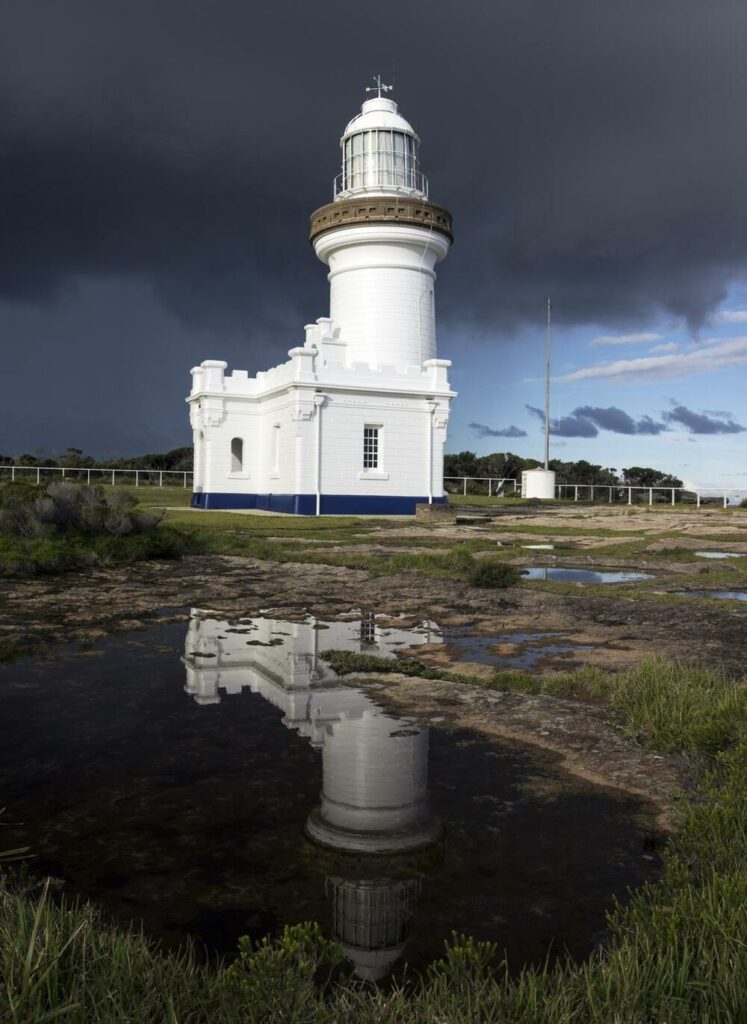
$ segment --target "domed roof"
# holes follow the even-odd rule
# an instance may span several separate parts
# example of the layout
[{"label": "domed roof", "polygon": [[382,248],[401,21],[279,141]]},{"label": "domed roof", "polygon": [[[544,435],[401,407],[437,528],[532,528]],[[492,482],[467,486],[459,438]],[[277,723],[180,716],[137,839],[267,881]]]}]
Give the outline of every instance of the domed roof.
[{"label": "domed roof", "polygon": [[342,139],[361,131],[376,129],[385,129],[403,132],[413,136],[419,140],[412,126],[399,114],[397,104],[393,100],[382,97],[375,97],[364,102],[360,113],[353,117],[346,127]]}]

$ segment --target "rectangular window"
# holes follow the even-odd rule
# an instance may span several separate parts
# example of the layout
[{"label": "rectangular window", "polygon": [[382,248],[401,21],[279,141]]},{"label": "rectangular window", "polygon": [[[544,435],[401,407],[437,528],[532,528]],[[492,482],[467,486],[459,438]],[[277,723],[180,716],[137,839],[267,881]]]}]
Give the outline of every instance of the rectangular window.
[{"label": "rectangular window", "polygon": [[373,612],[364,612],[361,617],[360,632],[360,638],[361,646],[370,646],[376,644],[375,616]]},{"label": "rectangular window", "polygon": [[363,455],[363,469],[377,469],[379,465],[379,428],[372,426],[364,426],[364,432]]}]

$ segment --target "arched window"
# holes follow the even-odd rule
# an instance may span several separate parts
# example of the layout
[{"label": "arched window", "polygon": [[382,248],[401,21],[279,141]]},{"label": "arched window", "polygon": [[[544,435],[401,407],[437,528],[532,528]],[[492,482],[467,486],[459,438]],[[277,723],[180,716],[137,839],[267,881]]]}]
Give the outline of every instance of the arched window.
[{"label": "arched window", "polygon": [[231,441],[231,471],[235,473],[243,471],[243,439],[239,438],[233,438]]}]

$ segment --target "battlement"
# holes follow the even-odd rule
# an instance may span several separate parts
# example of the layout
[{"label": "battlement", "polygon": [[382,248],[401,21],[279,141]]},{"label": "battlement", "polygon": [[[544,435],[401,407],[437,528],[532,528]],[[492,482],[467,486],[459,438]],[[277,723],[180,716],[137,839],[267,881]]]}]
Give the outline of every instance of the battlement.
[{"label": "battlement", "polygon": [[448,379],[449,360],[428,359],[420,366],[388,366],[357,362],[346,363],[347,345],[339,336],[330,318],[320,317],[314,324],[306,325],[305,345],[289,349],[289,360],[251,377],[246,370],[235,370],[226,374],[227,365],[224,361],[208,360],[191,370],[193,381],[190,398],[206,393],[260,399],[275,391],[294,385],[299,385],[364,389],[427,392],[442,395],[451,395]]}]

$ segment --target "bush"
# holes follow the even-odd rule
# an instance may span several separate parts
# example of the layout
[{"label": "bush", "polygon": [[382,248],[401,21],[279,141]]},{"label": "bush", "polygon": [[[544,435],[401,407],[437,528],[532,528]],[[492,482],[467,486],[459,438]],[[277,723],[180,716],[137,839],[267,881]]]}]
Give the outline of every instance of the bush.
[{"label": "bush", "polygon": [[484,588],[501,589],[516,585],[521,577],[520,571],[512,565],[501,562],[484,559],[474,563],[468,571],[467,579],[471,586]]},{"label": "bush", "polygon": [[153,513],[136,511],[136,500],[127,493],[54,481],[44,488],[24,483],[9,484],[0,490],[0,577],[21,577],[154,558],[177,558],[184,550],[185,540],[179,532],[161,524],[161,516]]},{"label": "bush", "polygon": [[83,486],[65,482],[52,482],[43,489],[27,484],[10,484],[0,491],[0,534],[18,538],[50,537],[76,533],[92,536],[106,534],[114,536],[152,531],[160,520],[151,513],[135,513],[136,499],[126,492],[107,490],[100,486]]}]

